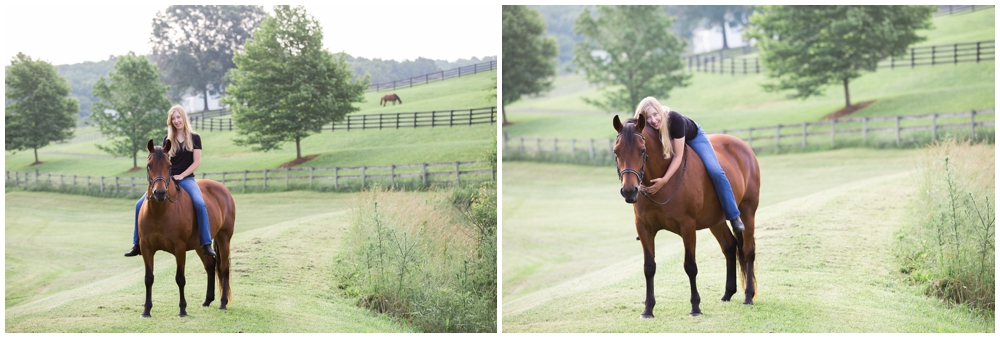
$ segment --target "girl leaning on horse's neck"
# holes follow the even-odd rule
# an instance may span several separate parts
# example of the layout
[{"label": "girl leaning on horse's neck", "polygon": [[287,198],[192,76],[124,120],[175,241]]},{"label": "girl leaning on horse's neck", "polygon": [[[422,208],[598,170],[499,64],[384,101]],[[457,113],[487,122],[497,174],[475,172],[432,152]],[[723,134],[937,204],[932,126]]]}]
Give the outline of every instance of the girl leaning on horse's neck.
[{"label": "girl leaning on horse's neck", "polygon": [[[200,188],[196,182],[194,172],[200,165],[202,145],[200,135],[194,133],[188,121],[188,117],[182,106],[175,105],[169,110],[167,119],[168,132],[163,141],[169,140],[174,146],[170,148],[169,155],[171,164],[170,175],[177,185],[186,191],[193,201],[196,213],[200,243],[207,254],[211,256],[217,256],[211,247],[212,240],[209,229],[207,210]],[[138,216],[142,205],[146,200],[147,196],[143,195],[136,204],[136,217],[134,225],[133,248],[124,255],[130,257],[139,255]]]},{"label": "girl leaning on horse's neck", "polygon": [[685,144],[691,147],[705,163],[706,169],[711,177],[727,219],[736,233],[742,232],[744,228],[729,181],[720,165],[713,148],[701,127],[691,119],[662,105],[654,97],[647,97],[639,103],[633,118],[645,116],[647,125],[657,130],[663,145],[663,158],[669,161],[668,169],[663,177],[651,179],[652,186],[640,188],[647,194],[654,195],[678,170],[684,157]]}]

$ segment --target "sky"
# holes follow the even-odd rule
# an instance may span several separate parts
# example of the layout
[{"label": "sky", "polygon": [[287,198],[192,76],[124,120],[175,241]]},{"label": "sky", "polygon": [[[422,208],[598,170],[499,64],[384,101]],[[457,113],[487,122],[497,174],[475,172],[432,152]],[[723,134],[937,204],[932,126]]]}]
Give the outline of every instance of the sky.
[{"label": "sky", "polygon": [[[330,52],[345,52],[356,57],[390,59],[400,61],[421,57],[451,61],[499,55],[501,46],[501,11],[499,5],[419,5],[397,4],[360,5],[306,4],[305,9],[319,21],[324,33],[324,45]],[[151,4],[138,3],[107,5],[4,5],[4,64],[9,65],[11,59],[19,52],[57,65],[106,60],[112,55],[121,55],[133,51],[141,55],[151,52],[149,41],[152,30],[152,21],[158,11],[166,10],[170,3]],[[270,13],[273,5],[262,5]]]}]

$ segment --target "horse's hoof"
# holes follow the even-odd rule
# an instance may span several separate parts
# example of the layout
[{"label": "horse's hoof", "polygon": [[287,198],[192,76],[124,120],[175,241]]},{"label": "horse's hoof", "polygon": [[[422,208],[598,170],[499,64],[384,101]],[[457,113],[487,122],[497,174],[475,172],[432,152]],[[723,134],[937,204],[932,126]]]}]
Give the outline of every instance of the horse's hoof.
[{"label": "horse's hoof", "polygon": [[640,317],[642,319],[649,319],[654,318],[654,315],[650,314],[641,314]]},{"label": "horse's hoof", "polygon": [[729,302],[731,299],[732,295],[724,295],[721,299],[722,302]]},{"label": "horse's hoof", "polygon": [[140,317],[144,318],[148,318],[152,317],[148,314],[145,313],[140,315],[142,316]]},{"label": "horse's hoof", "polygon": [[187,316],[187,314],[183,313],[182,313],[177,316],[180,318],[188,317]]},{"label": "horse's hoof", "polygon": [[691,318],[692,317],[696,317],[701,315],[703,313],[699,312],[694,312],[690,313]]},{"label": "horse's hoof", "polygon": [[227,307],[224,305],[223,305],[219,307],[219,310],[227,310]]},{"label": "horse's hoof", "polygon": [[208,301],[204,302],[202,306],[205,307],[206,307],[210,306],[211,302],[212,301]]},{"label": "horse's hoof", "polygon": [[748,299],[742,303],[745,305],[754,305],[752,299]]}]

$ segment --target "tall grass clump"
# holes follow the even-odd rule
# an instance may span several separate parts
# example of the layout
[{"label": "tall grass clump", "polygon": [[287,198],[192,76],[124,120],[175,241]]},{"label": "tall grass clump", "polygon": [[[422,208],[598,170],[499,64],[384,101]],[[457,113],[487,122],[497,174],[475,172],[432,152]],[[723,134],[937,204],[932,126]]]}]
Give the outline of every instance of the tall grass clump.
[{"label": "tall grass clump", "polygon": [[338,259],[338,287],[345,296],[357,299],[358,305],[403,319],[426,332],[496,332],[496,186],[489,181],[478,188],[463,187],[419,193],[374,189],[360,193],[352,209],[352,223],[346,241],[347,249]]},{"label": "tall grass clump", "polygon": [[975,310],[991,318],[995,315],[995,145],[948,140],[931,144],[916,159],[915,183],[918,188],[912,207],[913,221],[901,230],[898,252],[902,262],[901,271],[915,282],[926,286],[926,293]]}]

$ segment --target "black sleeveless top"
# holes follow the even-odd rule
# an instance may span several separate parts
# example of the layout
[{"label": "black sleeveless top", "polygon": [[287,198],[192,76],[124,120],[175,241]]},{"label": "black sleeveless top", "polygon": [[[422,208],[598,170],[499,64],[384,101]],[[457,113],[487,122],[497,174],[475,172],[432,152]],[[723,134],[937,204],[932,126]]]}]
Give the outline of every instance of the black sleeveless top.
[{"label": "black sleeveless top", "polygon": [[667,114],[668,124],[668,134],[671,139],[686,138],[686,142],[694,138],[698,135],[698,125],[692,120],[675,111],[671,111]]},{"label": "black sleeveless top", "polygon": [[[170,158],[171,164],[170,175],[172,176],[181,174],[191,166],[194,162],[193,151],[188,151],[183,148],[183,142],[170,145],[177,149],[174,156]],[[191,135],[191,140],[185,140],[185,142],[193,142],[193,149],[202,149],[200,135],[193,133]],[[193,172],[184,178],[195,177]],[[167,137],[165,136],[161,144],[165,144]]]}]

